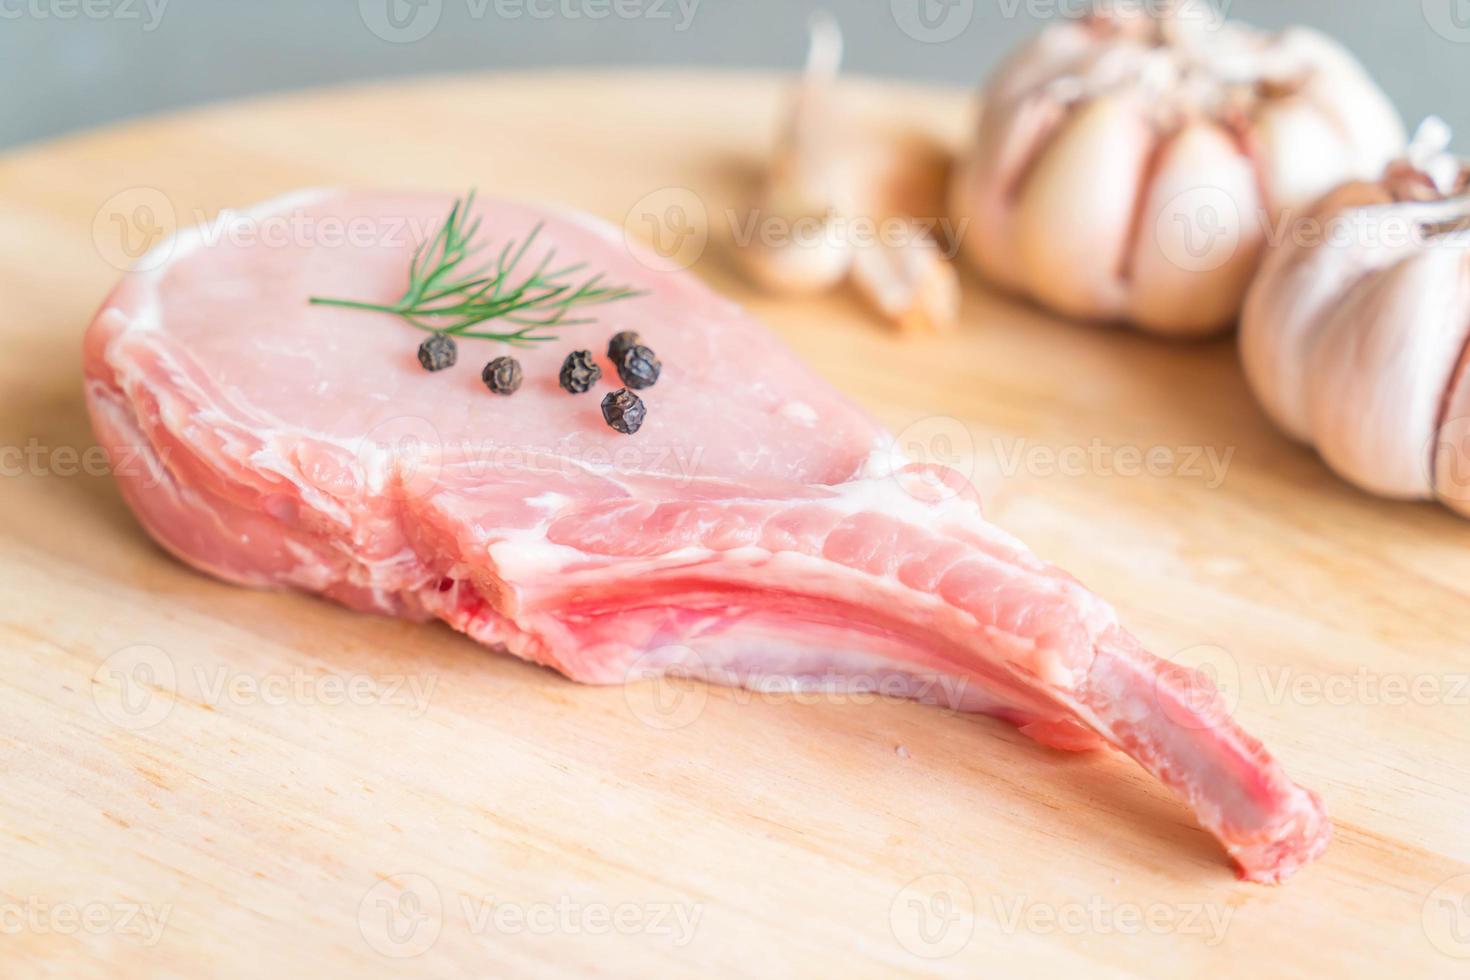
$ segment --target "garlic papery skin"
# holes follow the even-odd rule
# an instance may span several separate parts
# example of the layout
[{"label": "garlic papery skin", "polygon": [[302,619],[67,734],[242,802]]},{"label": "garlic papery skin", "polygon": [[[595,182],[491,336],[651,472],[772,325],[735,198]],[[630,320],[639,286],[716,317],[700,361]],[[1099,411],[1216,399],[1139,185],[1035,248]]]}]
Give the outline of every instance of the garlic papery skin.
[{"label": "garlic papery skin", "polygon": [[1050,26],[1015,54],[992,78],[984,91],[979,124],[950,189],[953,214],[971,219],[961,246],[971,263],[991,281],[1071,317],[1130,323],[1154,333],[1179,337],[1212,335],[1233,325],[1274,223],[1348,180],[1374,178],[1404,150],[1405,133],[1395,110],[1357,61],[1333,40],[1301,27],[1272,34],[1222,19],[1186,2],[1155,14],[1099,14]]},{"label": "garlic papery skin", "polygon": [[1249,292],[1241,322],[1240,343],[1246,378],[1269,415],[1293,437],[1315,447],[1334,472],[1371,493],[1397,499],[1439,499],[1470,514],[1470,388],[1465,365],[1470,333],[1470,169],[1457,160],[1451,173],[1442,150],[1430,155],[1416,153],[1389,166],[1379,181],[1347,183],[1284,225]]},{"label": "garlic papery skin", "polygon": [[1433,494],[1432,472],[1426,457],[1437,431],[1441,406],[1470,329],[1470,282],[1464,250],[1431,249],[1402,260],[1369,279],[1351,299],[1336,306],[1323,321],[1308,350],[1307,421],[1318,451],[1336,472],[1366,490],[1389,498],[1420,499]]},{"label": "garlic papery skin", "polygon": [[1307,355],[1314,335],[1324,317],[1360,280],[1412,253],[1407,234],[1399,243],[1384,230],[1395,225],[1395,212],[1382,206],[1393,199],[1378,185],[1355,183],[1340,189],[1289,222],[1261,266],[1248,292],[1242,316],[1239,342],[1244,368],[1258,399],[1272,420],[1298,441],[1312,442],[1307,403]]},{"label": "garlic papery skin", "polygon": [[1442,412],[1430,458],[1436,496],[1445,505],[1465,516],[1470,516],[1470,349],[1461,357]]}]

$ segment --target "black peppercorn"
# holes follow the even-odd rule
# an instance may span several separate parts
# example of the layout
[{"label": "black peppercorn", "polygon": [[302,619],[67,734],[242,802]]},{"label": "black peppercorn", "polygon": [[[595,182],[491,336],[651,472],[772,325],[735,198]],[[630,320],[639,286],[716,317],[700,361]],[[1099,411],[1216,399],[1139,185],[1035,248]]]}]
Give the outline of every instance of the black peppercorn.
[{"label": "black peppercorn", "polygon": [[606,395],[601,404],[602,413],[608,425],[616,431],[630,435],[638,431],[645,419],[646,409],[642,400],[635,394],[625,388]]},{"label": "black peppercorn", "polygon": [[638,390],[649,388],[658,381],[661,371],[661,363],[650,348],[640,345],[636,345],[627,349],[622,358],[617,362],[617,370],[620,378],[627,387]]},{"label": "black peppercorn", "polygon": [[559,380],[562,387],[571,394],[587,392],[601,377],[602,373],[600,368],[593,359],[591,352],[586,350],[578,350],[568,354],[560,370]]},{"label": "black peppercorn", "polygon": [[491,392],[502,395],[510,395],[518,390],[523,380],[523,369],[513,357],[500,356],[487,363],[482,372],[482,380]]},{"label": "black peppercorn", "polygon": [[636,331],[622,331],[612,337],[608,345],[607,354],[610,361],[615,365],[620,365],[627,350],[641,343],[641,336]]},{"label": "black peppercorn", "polygon": [[436,334],[423,341],[418,350],[418,360],[424,369],[433,372],[440,371],[454,366],[457,361],[457,347],[453,338],[440,334]]}]

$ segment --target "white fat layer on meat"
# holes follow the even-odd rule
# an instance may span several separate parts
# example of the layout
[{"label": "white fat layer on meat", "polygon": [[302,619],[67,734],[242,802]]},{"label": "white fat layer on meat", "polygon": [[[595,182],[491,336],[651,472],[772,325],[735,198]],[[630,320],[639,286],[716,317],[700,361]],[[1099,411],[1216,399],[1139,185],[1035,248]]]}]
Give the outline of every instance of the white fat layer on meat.
[{"label": "white fat layer on meat", "polygon": [[352,516],[337,499],[323,492],[300,477],[298,467],[271,446],[267,446],[250,454],[249,463],[260,470],[281,476],[295,487],[303,503],[318,513],[345,527],[352,526]]},{"label": "white fat layer on meat", "polygon": [[[393,607],[392,601],[404,588],[403,584],[407,572],[422,580],[420,585],[426,585],[431,580],[419,555],[411,550],[403,548],[393,555],[384,558],[366,559],[354,553],[343,552],[349,560],[347,567],[347,580],[350,584],[371,589],[386,609]],[[384,585],[385,578],[395,584],[390,588]]]},{"label": "white fat layer on meat", "polygon": [[291,574],[293,581],[300,587],[319,591],[327,588],[336,582],[335,570],[328,564],[320,560],[319,556],[311,549],[288,537],[283,538],[285,547],[298,564]]},{"label": "white fat layer on meat", "polygon": [[549,516],[553,516],[571,502],[571,497],[552,491],[546,491],[534,497],[527,498],[526,504],[544,512]]},{"label": "white fat layer on meat", "polygon": [[779,414],[788,420],[807,427],[814,427],[819,420],[816,411],[807,403],[799,401],[790,401],[782,405]]},{"label": "white fat layer on meat", "polygon": [[499,539],[490,544],[487,551],[499,577],[509,582],[532,581],[545,576],[554,576],[573,563],[586,560],[588,556],[577,549],[552,543],[545,538],[545,525],[530,529],[495,529]]},{"label": "white fat layer on meat", "polygon": [[543,576],[554,575],[571,563],[585,560],[589,557],[578,549],[550,542],[546,536],[551,521],[572,501],[567,496],[553,491],[548,491],[527,499],[526,503],[542,512],[544,517],[536,526],[520,529],[497,528],[493,532],[500,538],[489,545],[487,552],[501,578],[509,582],[531,580]]}]

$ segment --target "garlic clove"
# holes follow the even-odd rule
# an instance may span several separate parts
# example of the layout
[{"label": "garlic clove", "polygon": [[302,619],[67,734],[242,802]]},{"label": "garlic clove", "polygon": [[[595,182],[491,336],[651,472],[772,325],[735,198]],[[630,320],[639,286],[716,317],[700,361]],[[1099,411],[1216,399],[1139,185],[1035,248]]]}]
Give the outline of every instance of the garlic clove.
[{"label": "garlic clove", "polygon": [[1069,315],[1091,319],[1116,318],[1126,309],[1126,293],[1120,276],[1125,267],[1135,207],[1156,137],[1141,108],[1120,98],[1103,97],[1075,111],[1036,162],[1023,187],[1018,207],[1015,244],[1029,289],[1041,301]]},{"label": "garlic clove", "polygon": [[1374,179],[1402,152],[1407,140],[1407,133],[1398,111],[1374,81],[1362,63],[1348,50],[1327,35],[1306,27],[1291,27],[1280,35],[1280,51],[1283,58],[1313,67],[1301,93],[1328,114],[1341,128],[1351,152],[1343,160],[1338,170],[1340,180]]},{"label": "garlic clove", "polygon": [[1138,221],[1130,268],[1129,317],[1145,329],[1171,336],[1208,335],[1228,328],[1238,316],[1243,296],[1256,267],[1265,238],[1260,218],[1262,208],[1255,171],[1234,140],[1218,125],[1202,121],[1187,124],[1161,148]]},{"label": "garlic clove", "polygon": [[983,118],[976,146],[961,164],[953,182],[950,211],[958,220],[968,221],[969,229],[961,241],[968,256],[987,271],[997,285],[1018,292],[1026,291],[1026,273],[1015,245],[1017,218],[1014,202],[1028,169],[1066,117],[1065,107],[1045,92],[1026,97],[1003,112],[998,109]]},{"label": "garlic clove", "polygon": [[1330,191],[1348,177],[1365,176],[1346,172],[1344,165],[1351,151],[1342,132],[1317,106],[1299,95],[1268,101],[1257,114],[1252,130],[1264,186],[1271,188],[1273,208],[1303,207]]},{"label": "garlic clove", "polygon": [[766,180],[737,251],[750,276],[765,289],[785,293],[812,293],[834,287],[849,277],[874,307],[906,329],[933,330],[950,328],[958,315],[959,293],[957,277],[935,239],[912,215],[938,223],[943,216],[952,160],[948,149],[923,132],[892,131],[843,111],[835,92],[843,42],[835,20],[821,13],[813,18],[808,62]]},{"label": "garlic clove", "polygon": [[1446,391],[1470,332],[1470,273],[1461,250],[1432,247],[1367,280],[1330,314],[1311,344],[1307,359],[1308,423],[1322,457],[1336,472],[1369,491],[1388,497],[1415,499],[1433,496],[1430,456]]},{"label": "garlic clove", "polygon": [[[834,287],[846,277],[852,264],[853,252],[847,237],[830,216],[814,211],[803,214],[761,208],[752,217],[753,239],[738,251],[746,271],[759,286],[773,292],[792,295],[812,294]],[[774,233],[774,239],[767,240],[767,233]]]},{"label": "garlic clove", "polygon": [[934,240],[912,225],[909,234],[898,241],[877,241],[854,250],[852,278],[866,299],[884,315],[909,333],[936,333],[951,330],[958,319],[961,293],[957,273]]},{"label": "garlic clove", "polygon": [[836,222],[837,210],[853,196],[853,170],[841,150],[842,120],[835,103],[834,88],[842,53],[842,38],[834,20],[820,13],[811,19],[811,35],[806,68],[796,89],[769,173],[746,222],[749,239],[738,252],[749,276],[765,289],[783,293],[812,293],[834,286],[844,278],[851,264],[851,247]]}]

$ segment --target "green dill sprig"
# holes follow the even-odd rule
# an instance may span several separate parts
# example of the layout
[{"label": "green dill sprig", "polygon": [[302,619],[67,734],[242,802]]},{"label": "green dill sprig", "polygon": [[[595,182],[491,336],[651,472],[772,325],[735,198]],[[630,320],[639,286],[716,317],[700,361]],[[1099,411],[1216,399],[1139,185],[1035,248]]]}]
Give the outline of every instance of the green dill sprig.
[{"label": "green dill sprig", "polygon": [[[643,295],[641,291],[622,286],[604,285],[601,272],[576,283],[571,279],[587,267],[585,262],[554,268],[555,249],[549,250],[530,273],[517,273],[543,227],[540,222],[520,244],[508,240],[494,261],[464,272],[465,263],[485,248],[473,242],[481,227],[481,219],[472,216],[475,194],[472,190],[465,199],[456,201],[444,225],[416,249],[410,270],[409,286],[401,298],[391,305],[345,299],[310,297],[310,304],[391,313],[418,329],[437,334],[500,341],[519,347],[557,339],[548,329],[591,322],[591,318],[570,318],[572,310]],[[476,331],[470,328],[495,319],[518,327],[506,332]]]}]

